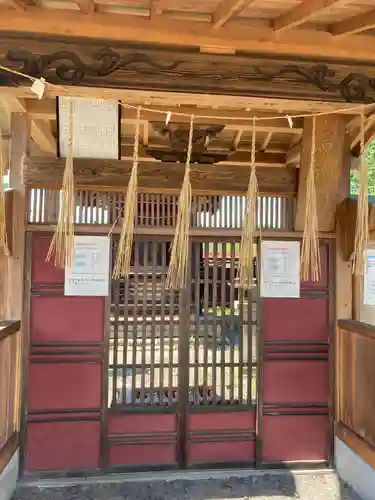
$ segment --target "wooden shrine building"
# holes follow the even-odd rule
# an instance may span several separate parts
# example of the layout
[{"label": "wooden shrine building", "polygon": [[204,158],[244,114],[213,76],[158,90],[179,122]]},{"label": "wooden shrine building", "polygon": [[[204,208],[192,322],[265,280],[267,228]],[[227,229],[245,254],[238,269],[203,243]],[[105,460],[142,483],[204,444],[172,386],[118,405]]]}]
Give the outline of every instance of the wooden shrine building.
[{"label": "wooden shrine building", "polygon": [[[375,10],[372,0],[205,0],[3,0],[0,4],[0,123],[3,159],[10,178],[5,200],[9,256],[0,255],[0,473],[18,449],[20,475],[47,476],[102,474],[115,471],[217,467],[333,466],[335,435],[359,452],[365,448],[375,458],[375,427],[372,418],[375,402],[370,394],[374,382],[375,330],[358,322],[363,312],[360,278],[352,276],[356,203],[349,201],[349,172],[358,168],[361,145],[361,112],[365,112],[364,139],[366,146],[375,135]],[[63,201],[61,191],[67,147],[67,102],[74,100],[73,134],[76,235],[109,236],[111,252],[109,296],[65,296],[63,270],[45,261]],[[259,291],[261,265],[260,241],[301,242],[305,221],[306,187],[312,148],[315,155],[315,178],[321,266],[320,280],[300,282],[300,298],[263,298]],[[188,144],[190,115],[194,115],[190,172],[192,192],[188,286],[178,292],[165,288]],[[125,193],[131,175],[137,108],[140,107],[138,166],[139,187],[130,274],[127,279],[111,279],[123,216]],[[244,291],[238,286],[237,267],[250,171],[253,117],[255,121],[255,163],[259,186],[252,290]],[[316,131],[312,140],[313,115]]]}]

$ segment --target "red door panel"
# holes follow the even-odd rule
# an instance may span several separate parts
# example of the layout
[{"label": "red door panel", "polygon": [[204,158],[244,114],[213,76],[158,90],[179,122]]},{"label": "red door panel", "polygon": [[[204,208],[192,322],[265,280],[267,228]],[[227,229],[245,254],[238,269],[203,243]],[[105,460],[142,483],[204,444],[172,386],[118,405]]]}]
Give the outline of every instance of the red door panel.
[{"label": "red door panel", "polygon": [[319,282],[301,282],[301,299],[264,299],[264,305],[263,386],[261,418],[261,456],[259,462],[264,464],[294,461],[304,462],[315,461],[326,462],[330,457],[330,423],[328,407],[329,401],[329,350],[330,328],[330,306],[331,296],[329,286],[330,280],[329,245],[321,245],[322,274]]},{"label": "red door panel", "polygon": [[319,361],[315,360],[307,360],[279,361],[272,360],[264,362],[264,404],[285,404],[286,402],[290,404],[328,404],[328,362],[324,360]]},{"label": "red door panel", "polygon": [[328,461],[329,424],[327,416],[321,415],[313,416],[309,415],[287,416],[263,416],[263,462],[303,461],[301,462],[316,461]]},{"label": "red door panel", "polygon": [[53,342],[64,343],[100,342],[104,340],[104,299],[101,297],[66,297],[59,295],[40,296],[36,295],[31,298],[30,332],[31,342],[40,343],[49,343]]},{"label": "red door panel", "polygon": [[100,467],[100,421],[67,421],[65,422],[29,422],[27,432],[27,442],[26,463],[25,467],[27,471],[44,470],[63,470],[86,469],[95,469]]},{"label": "red door panel", "polygon": [[101,391],[102,365],[98,363],[76,362],[72,363],[66,362],[55,363],[51,362],[36,363],[32,362],[29,368],[29,380],[28,405],[29,411],[40,411],[64,409],[64,410],[87,409],[100,409],[101,405]]},{"label": "red door panel", "polygon": [[45,261],[50,242],[48,237],[36,235],[32,241],[32,261],[30,311],[29,325],[30,335],[28,376],[27,385],[27,434],[25,467],[27,471],[46,470],[59,470],[96,469],[101,466],[101,444],[102,392],[104,349],[105,300],[101,297],[67,297],[63,296],[64,271]]},{"label": "red door panel", "polygon": [[285,299],[264,299],[264,341],[282,341],[311,342],[327,341],[329,332],[327,327],[329,315],[329,302],[327,297],[324,296],[315,298]]}]

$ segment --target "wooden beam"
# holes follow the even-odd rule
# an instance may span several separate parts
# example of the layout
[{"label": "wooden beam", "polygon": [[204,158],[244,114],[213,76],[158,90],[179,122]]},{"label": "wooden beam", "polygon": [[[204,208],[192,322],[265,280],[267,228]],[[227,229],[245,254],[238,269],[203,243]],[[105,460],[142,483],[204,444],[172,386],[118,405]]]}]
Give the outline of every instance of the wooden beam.
[{"label": "wooden beam", "polygon": [[[88,187],[101,189],[120,190],[126,187],[129,180],[132,166],[132,160],[95,160],[75,159],[74,163],[75,179],[76,185],[81,188]],[[247,193],[250,170],[248,165],[239,166],[235,168],[227,165],[210,165],[192,164],[191,169],[191,179],[193,191],[206,191],[218,193]],[[164,163],[154,162],[139,162],[139,182],[140,188],[162,190],[177,192],[181,189],[185,167],[180,163]],[[30,186],[49,187],[61,187],[62,178],[65,164],[65,159],[53,159],[42,157],[30,157],[25,160],[24,169],[24,182]],[[262,193],[294,194],[296,189],[296,169],[265,168],[259,167],[257,172],[259,188]]]},{"label": "wooden beam", "polygon": [[53,11],[49,9],[38,9],[38,15],[33,16],[28,12],[19,12],[0,9],[0,32],[26,35],[51,36],[64,36],[108,40],[115,42],[129,41],[156,44],[167,44],[171,46],[187,46],[194,47],[207,46],[227,48],[257,53],[280,54],[299,57],[310,56],[355,59],[365,61],[374,61],[373,36],[334,37],[328,32],[312,30],[286,30],[282,33],[275,32],[272,27],[246,25],[231,23],[219,30],[209,30],[206,23],[165,19],[162,15],[153,20],[129,15],[98,13],[90,14],[84,22],[76,12],[64,11]]},{"label": "wooden beam", "polygon": [[244,8],[245,4],[245,0],[222,0],[221,4],[218,6],[217,10],[213,13],[212,18],[212,29],[217,29],[225,25],[235,13]]},{"label": "wooden beam", "polygon": [[358,15],[333,24],[329,29],[331,34],[336,36],[343,35],[347,36],[352,35],[368,30],[375,28],[375,8],[369,12]]},{"label": "wooden beam", "polygon": [[31,123],[31,137],[40,148],[42,151],[56,155],[57,153],[57,142],[55,138],[52,133],[51,129],[50,122],[42,120],[33,120]]},{"label": "wooden beam", "polygon": [[[74,87],[75,94],[88,98],[115,99],[135,106],[142,105],[148,108],[160,107],[165,110],[178,104],[185,106],[194,107],[205,109],[210,108],[220,108],[223,112],[224,106],[228,113],[234,110],[244,116],[244,110],[249,109],[260,110],[258,114],[262,117],[280,115],[280,108],[291,116],[303,113],[339,112],[347,116],[349,121],[360,112],[359,108],[353,107],[353,103],[341,102],[314,101],[302,99],[271,98],[235,95],[209,94],[190,92],[158,91],[151,91],[136,89],[128,89],[88,87],[83,85]],[[37,102],[37,96],[31,92],[30,86],[24,85],[17,87],[1,87],[0,94],[4,100],[17,98]],[[50,99],[60,96],[72,96],[72,87],[68,85],[55,85],[48,88],[46,95]]]},{"label": "wooden beam", "polygon": [[94,13],[96,9],[96,5],[95,0],[75,0],[76,4],[78,5],[81,12],[85,14],[90,14]]},{"label": "wooden beam", "polygon": [[[335,219],[337,206],[346,196],[349,177],[350,156],[349,151],[349,142],[345,133],[346,127],[345,117],[336,115],[316,117],[315,177],[318,223],[319,231],[333,231],[335,227]],[[307,178],[310,167],[312,140],[312,118],[306,119],[302,141],[301,160],[300,164],[296,214],[295,221],[295,230],[303,230],[305,218],[306,196],[306,188]]]},{"label": "wooden beam", "polygon": [[329,8],[341,6],[352,0],[305,0],[277,18],[273,22],[273,29],[279,32],[286,29],[290,29],[298,26],[306,22],[314,16],[320,14]]}]

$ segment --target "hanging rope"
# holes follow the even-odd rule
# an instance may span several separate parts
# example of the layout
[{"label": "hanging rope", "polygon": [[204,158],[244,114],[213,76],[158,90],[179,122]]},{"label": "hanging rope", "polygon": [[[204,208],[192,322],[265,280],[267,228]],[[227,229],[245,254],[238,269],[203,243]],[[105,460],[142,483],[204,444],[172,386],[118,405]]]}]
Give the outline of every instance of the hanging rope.
[{"label": "hanging rope", "polygon": [[301,260],[301,269],[302,279],[305,281],[311,280],[316,282],[320,280],[321,266],[320,260],[319,237],[315,180],[315,166],[316,144],[316,119],[314,115],[312,119],[312,131],[310,161],[310,166],[307,177],[306,184],[306,200],[303,237],[302,243]]},{"label": "hanging rope", "polygon": [[190,165],[193,142],[194,115],[190,116],[190,124],[187,153],[184,178],[182,187],[179,199],[176,229],[172,246],[171,257],[166,282],[166,288],[178,290],[186,287],[187,281],[188,260],[189,250],[189,230],[191,213],[192,197],[192,193],[190,179]]},{"label": "hanging rope", "polygon": [[68,125],[68,138],[66,162],[63,177],[61,195],[61,205],[58,222],[47,256],[46,260],[49,261],[54,253],[54,262],[57,267],[71,267],[74,261],[75,245],[74,228],[76,204],[75,203],[75,190],[73,160],[73,107],[72,100],[69,98],[68,109],[69,116]]},{"label": "hanging rope", "polygon": [[357,214],[355,238],[353,266],[353,273],[357,275],[363,275],[365,270],[365,252],[368,246],[369,232],[369,221],[368,198],[368,172],[365,147],[365,116],[364,109],[361,116],[360,135],[360,145],[361,159],[359,173],[359,189],[357,207]]},{"label": "hanging rope", "polygon": [[138,202],[138,175],[140,123],[140,116],[141,108],[137,107],[133,155],[133,163],[129,183],[127,188],[123,216],[123,223],[118,247],[116,257],[113,274],[113,278],[117,279],[121,277],[128,277],[130,272],[131,259],[133,243],[135,218],[136,218]]},{"label": "hanging rope", "polygon": [[256,230],[257,222],[256,218],[259,193],[258,183],[256,173],[256,161],[255,157],[256,147],[256,118],[253,119],[251,153],[251,166],[249,182],[246,198],[246,210],[241,238],[241,243],[240,247],[238,272],[239,278],[239,286],[247,290],[253,286],[253,268],[255,255],[254,240]]},{"label": "hanging rope", "polygon": [[4,179],[5,171],[5,166],[3,145],[3,137],[0,129],[0,250],[6,255],[8,255],[8,248],[7,237],[6,224],[5,201]]}]

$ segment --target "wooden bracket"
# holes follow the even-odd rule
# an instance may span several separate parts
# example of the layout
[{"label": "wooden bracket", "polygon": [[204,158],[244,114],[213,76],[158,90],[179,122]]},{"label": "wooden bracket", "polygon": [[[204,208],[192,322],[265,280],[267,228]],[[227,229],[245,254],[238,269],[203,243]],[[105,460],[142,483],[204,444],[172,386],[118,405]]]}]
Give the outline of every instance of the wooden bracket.
[{"label": "wooden bracket", "polygon": [[[338,242],[339,250],[344,260],[347,261],[351,260],[354,252],[355,232],[356,228],[357,206],[358,201],[355,199],[351,199],[347,198],[337,206],[336,215],[336,226],[338,237]],[[369,215],[369,237],[370,239],[375,236],[375,205],[368,205]]]}]

